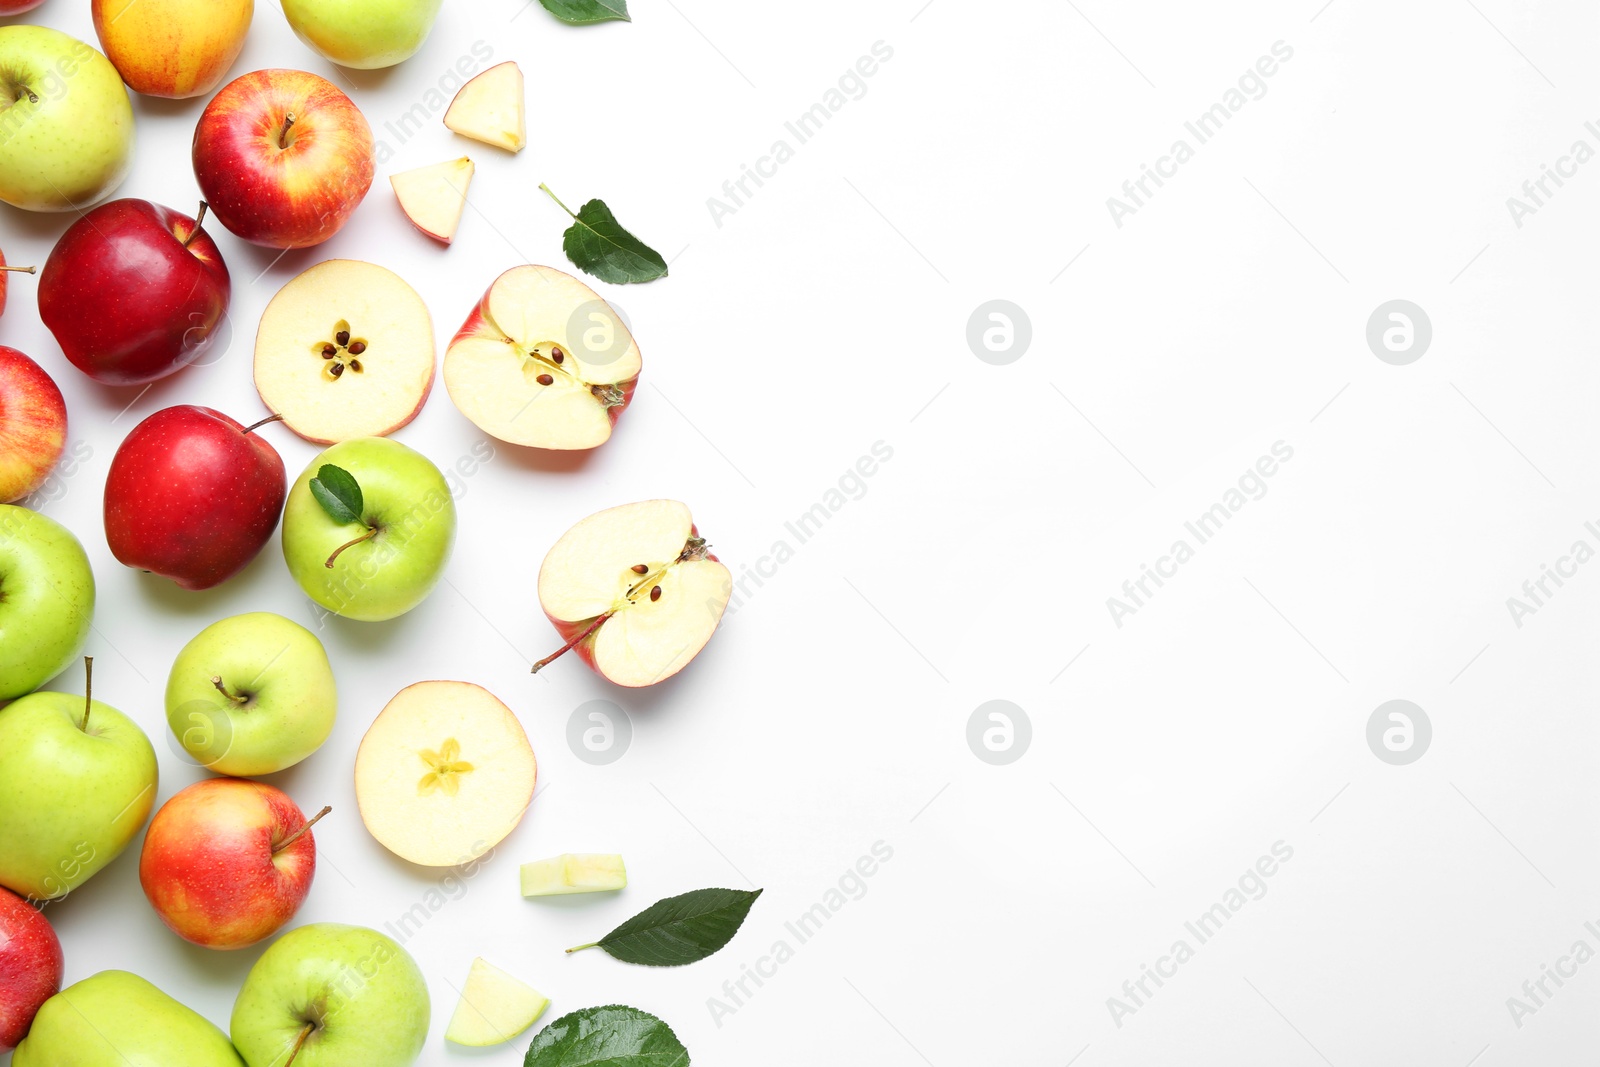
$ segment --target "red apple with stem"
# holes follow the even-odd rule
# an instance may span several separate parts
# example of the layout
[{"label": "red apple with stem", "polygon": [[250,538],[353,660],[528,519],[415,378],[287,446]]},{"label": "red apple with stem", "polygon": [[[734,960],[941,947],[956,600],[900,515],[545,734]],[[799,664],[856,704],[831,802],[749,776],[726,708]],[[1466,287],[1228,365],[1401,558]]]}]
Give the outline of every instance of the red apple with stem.
[{"label": "red apple with stem", "polygon": [[33,360],[14,348],[0,346],[0,503],[10,503],[27,497],[43,485],[60,459],[66,443],[67,414],[62,394],[53,379]]},{"label": "red apple with stem", "polygon": [[119,447],[112,460],[105,485],[104,516],[107,541],[114,556],[125,565],[157,573],[190,590],[208,589],[231,577],[251,561],[271,537],[284,506],[288,486],[284,464],[273,446],[252,431],[281,417],[275,415],[247,427],[214,409],[185,405],[159,410],[137,425]]},{"label": "red apple with stem", "polygon": [[[4,255],[0,252],[0,314],[3,314],[6,305],[9,274],[15,272],[35,274],[38,268],[32,266],[16,266],[7,264]],[[0,14],[4,14],[4,2],[0,0]]]},{"label": "red apple with stem", "polygon": [[274,248],[301,248],[321,243],[337,233],[367,193],[374,177],[375,161],[371,128],[357,106],[336,85],[317,75],[299,70],[269,69],[249,73],[227,84],[209,103],[199,119],[192,144],[192,160],[198,184],[221,224],[246,241]]},{"label": "red apple with stem", "polygon": [[288,795],[271,786],[240,778],[211,778],[192,784],[172,797],[156,814],[146,834],[138,872],[145,893],[162,921],[183,939],[211,949],[244,948],[272,935],[288,922],[305,900],[315,873],[316,853],[311,827],[332,809],[325,807],[309,821]]},{"label": "red apple with stem", "polygon": [[145,200],[120,198],[89,211],[65,231],[46,261],[38,286],[39,313],[69,360],[92,379],[110,385],[140,385],[162,378],[196,361],[210,347],[229,305],[232,283],[216,243],[201,228],[207,206],[203,202],[195,218]]},{"label": "red apple with stem", "polygon": [[63,955],[59,941],[49,922],[37,908],[13,892],[0,887],[0,1054],[10,1052],[26,1035],[38,1008],[59,990],[63,971]]}]

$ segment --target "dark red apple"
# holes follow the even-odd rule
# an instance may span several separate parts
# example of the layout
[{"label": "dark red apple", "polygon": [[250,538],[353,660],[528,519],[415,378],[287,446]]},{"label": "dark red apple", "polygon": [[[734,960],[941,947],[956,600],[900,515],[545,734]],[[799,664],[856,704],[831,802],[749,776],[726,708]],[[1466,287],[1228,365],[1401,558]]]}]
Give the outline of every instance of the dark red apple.
[{"label": "dark red apple", "polygon": [[65,231],[45,263],[38,286],[39,313],[70,361],[93,380],[112,385],[139,385],[162,378],[196,361],[214,341],[232,295],[229,274],[217,246],[195,218],[145,200],[120,198],[89,211]]},{"label": "dark red apple", "polygon": [[63,971],[63,955],[59,941],[49,922],[35,907],[13,892],[0,887],[0,1054],[9,1052],[24,1038],[39,1007],[59,990]]},{"label": "dark red apple", "polygon": [[211,408],[183,405],[157,411],[134,428],[113,456],[105,487],[104,514],[107,542],[114,556],[125,565],[166,576],[188,590],[206,589],[225,581],[251,561],[271,537],[284,506],[287,489],[285,466],[275,449],[250,428]]}]

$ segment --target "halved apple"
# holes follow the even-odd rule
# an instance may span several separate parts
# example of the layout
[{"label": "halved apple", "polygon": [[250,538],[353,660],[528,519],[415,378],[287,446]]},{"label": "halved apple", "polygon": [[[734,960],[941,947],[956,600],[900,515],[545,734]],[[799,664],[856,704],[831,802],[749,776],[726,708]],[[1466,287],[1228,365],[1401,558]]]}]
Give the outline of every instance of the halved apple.
[{"label": "halved apple", "polygon": [[621,686],[640,687],[654,684],[678,672],[700,652],[717,628],[731,594],[731,575],[698,534],[687,505],[671,500],[650,500],[607,509],[584,519],[564,534],[544,559],[537,583],[540,606],[568,644],[533,666],[534,673],[572,648],[600,675]]},{"label": "halved apple", "polygon": [[255,347],[254,380],[263,403],[293,431],[314,443],[331,444],[365,436],[385,436],[412,421],[432,388],[436,366],[433,328],[428,309],[413,288],[388,269],[362,261],[335,259],[316,264],[285,284],[270,301],[261,318]]},{"label": "halved apple", "polygon": [[610,305],[584,283],[560,270],[528,264],[508,270],[494,281],[447,348],[443,377],[452,400],[467,418],[489,434],[508,443],[558,450],[590,449],[604,443],[634,394],[641,365],[641,354],[626,324]]},{"label": "halved apple", "polygon": [[523,727],[508,707],[479,685],[456,681],[424,681],[409,686],[394,697],[373,722],[359,748],[355,764],[355,789],[360,813],[369,832],[394,854],[419,865],[442,867],[468,863],[490,850],[517,826],[533,796],[537,765]]},{"label": "halved apple", "polygon": [[411,222],[424,234],[449,245],[457,229],[466,203],[467,191],[475,172],[474,164],[469,157],[464,156],[458,159],[402,172],[389,177],[401,208]]},{"label": "halved apple", "polygon": [[517,153],[526,145],[524,78],[515,61],[506,61],[489,68],[470,80],[458,90],[444,116],[444,124],[455,133]]},{"label": "halved apple", "polygon": [[506,1042],[523,1032],[543,1015],[550,1001],[531,987],[479,957],[473,960],[466,983],[445,1033],[447,1041],[470,1047],[488,1047]]},{"label": "halved apple", "polygon": [[623,856],[614,854],[564,854],[551,858],[522,865],[520,872],[522,897],[564,895],[621,890],[626,887],[627,879]]}]

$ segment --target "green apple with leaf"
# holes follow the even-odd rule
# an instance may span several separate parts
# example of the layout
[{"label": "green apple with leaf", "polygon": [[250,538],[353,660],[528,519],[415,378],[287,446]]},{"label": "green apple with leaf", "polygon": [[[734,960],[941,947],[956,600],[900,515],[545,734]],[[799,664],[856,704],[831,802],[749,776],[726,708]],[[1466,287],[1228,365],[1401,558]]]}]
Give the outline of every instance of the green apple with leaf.
[{"label": "green apple with leaf", "polygon": [[253,612],[220,620],[200,632],[180,651],[169,676],[165,699],[168,724],[186,752],[200,765],[221,775],[248,776],[271,774],[300,762],[322,745],[332,731],[338,707],[335,680],[324,646],[309,629],[271,612]]},{"label": "green apple with leaf", "polygon": [[314,602],[341,616],[368,622],[396,618],[421,603],[437,583],[450,556],[457,526],[453,495],[441,471],[422,454],[387,438],[367,437],[345,441],[328,448],[307,467],[289,491],[283,523],[282,547],[291,574]]},{"label": "green apple with leaf", "polygon": [[38,901],[63,897],[115,859],[143,827],[157,795],[158,767],[152,746],[140,727],[116,708],[92,699],[92,658],[85,657],[85,696],[43,691],[34,693],[0,708],[0,823],[4,836],[0,851],[0,885]]},{"label": "green apple with leaf", "polygon": [[11,1067],[215,1067],[244,1067],[244,1063],[221,1029],[144,979],[127,971],[105,970],[57,993],[41,1007],[27,1036],[15,1050]]},{"label": "green apple with leaf", "polygon": [[283,10],[296,35],[321,56],[340,66],[357,69],[373,69],[393,66],[410,57],[421,47],[431,30],[441,6],[441,0],[283,0]]},{"label": "green apple with leaf", "polygon": [[0,702],[28,694],[64,670],[75,659],[89,633],[95,601],[95,583],[85,550],[69,530],[47,517],[20,506],[0,505]]},{"label": "green apple with leaf", "polygon": [[428,987],[414,959],[395,940],[369,928],[331,923],[317,923],[296,928],[275,941],[252,967],[236,1000],[230,1025],[233,1043],[250,1067],[411,1067],[426,1042],[431,1014]]}]

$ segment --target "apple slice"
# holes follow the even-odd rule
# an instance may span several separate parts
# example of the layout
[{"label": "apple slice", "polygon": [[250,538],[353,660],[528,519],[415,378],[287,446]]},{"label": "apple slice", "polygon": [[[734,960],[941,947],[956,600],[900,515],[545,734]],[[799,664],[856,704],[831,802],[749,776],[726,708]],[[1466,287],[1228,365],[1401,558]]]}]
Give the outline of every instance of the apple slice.
[{"label": "apple slice", "polygon": [[510,709],[481,686],[459,681],[424,681],[409,686],[394,697],[374,721],[359,747],[355,765],[355,788],[362,819],[374,838],[397,855],[419,865],[442,867],[468,863],[490,850],[518,825],[532,797],[536,779],[536,761],[523,728]]},{"label": "apple slice", "polygon": [[464,156],[458,159],[391,175],[390,180],[400,206],[408,218],[421,232],[446,244],[450,244],[457,229],[466,203],[466,195],[476,169],[470,158]]},{"label": "apple slice", "polygon": [[473,960],[466,983],[445,1033],[446,1040],[456,1044],[473,1047],[485,1047],[504,1043],[526,1030],[543,1015],[550,1001],[531,987],[479,957]]},{"label": "apple slice", "polygon": [[731,575],[698,534],[686,504],[671,500],[650,500],[607,509],[584,519],[564,534],[545,557],[537,582],[540,606],[568,644],[533,666],[534,673],[574,647],[593,670],[614,683],[630,687],[649,686],[678,672],[700,652],[717,628],[731,594]]},{"label": "apple slice", "polygon": [[458,90],[444,116],[444,125],[458,134],[516,153],[522,150],[526,143],[524,78],[515,61],[506,61],[489,68],[470,80]]},{"label": "apple slice", "polygon": [[563,854],[552,858],[525,864],[521,867],[521,894],[525,897],[564,895],[621,890],[626,887],[627,877],[622,855],[612,854]]},{"label": "apple slice", "polygon": [[640,351],[623,319],[586,284],[560,270],[527,264],[507,271],[494,281],[449,345],[444,362],[444,380],[452,401],[468,419],[489,434],[508,443],[557,450],[589,449],[604,443],[634,394],[641,366]]},{"label": "apple slice", "polygon": [[436,364],[432,321],[426,306],[408,283],[386,268],[362,261],[331,259],[311,267],[284,285],[269,303],[261,318],[255,347],[254,380],[262,400],[295,433],[318,444],[332,444],[359,437],[385,436],[412,421],[432,389]]}]

